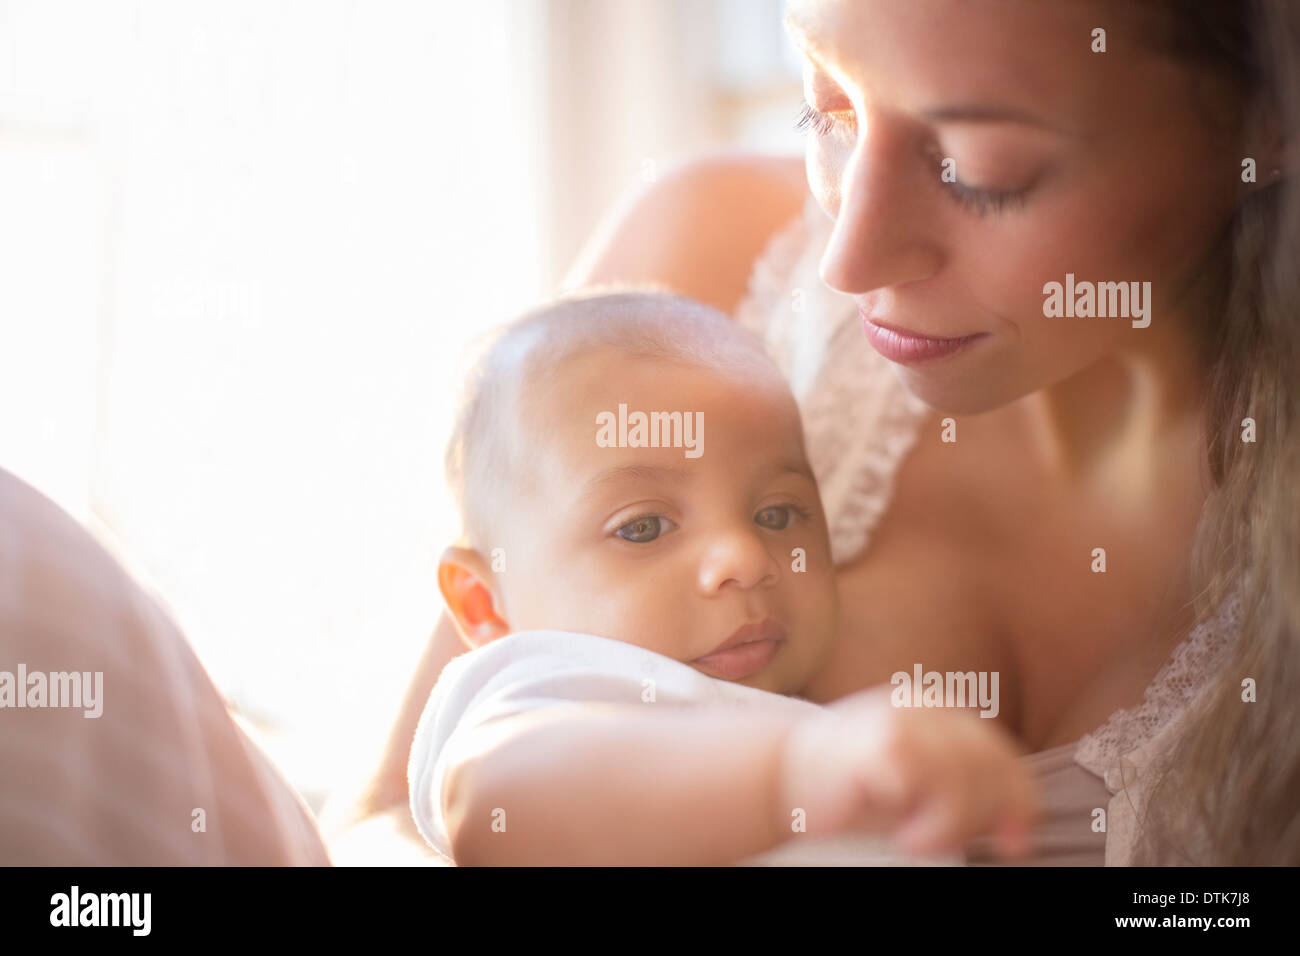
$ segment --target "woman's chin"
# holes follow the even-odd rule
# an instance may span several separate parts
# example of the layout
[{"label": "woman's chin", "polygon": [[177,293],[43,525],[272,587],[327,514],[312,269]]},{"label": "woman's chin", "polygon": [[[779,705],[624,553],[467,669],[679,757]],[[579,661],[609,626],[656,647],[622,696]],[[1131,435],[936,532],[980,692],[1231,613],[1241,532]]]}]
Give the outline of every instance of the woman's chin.
[{"label": "woman's chin", "polygon": [[893,373],[906,390],[937,413],[956,415],[975,415],[1002,407],[1022,396],[1024,392],[1009,388],[995,377],[985,372],[972,375],[957,375],[948,370],[893,364]]}]

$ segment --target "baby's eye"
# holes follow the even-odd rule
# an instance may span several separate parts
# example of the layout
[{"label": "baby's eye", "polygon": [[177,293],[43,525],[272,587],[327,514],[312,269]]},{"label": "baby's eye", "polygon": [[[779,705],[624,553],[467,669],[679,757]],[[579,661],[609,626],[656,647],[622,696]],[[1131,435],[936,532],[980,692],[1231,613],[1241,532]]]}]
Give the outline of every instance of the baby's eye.
[{"label": "baby's eye", "polygon": [[756,522],[761,526],[774,530],[784,530],[789,523],[791,510],[790,506],[772,506],[760,510],[755,517]]},{"label": "baby's eye", "polygon": [[619,527],[614,533],[620,537],[633,543],[646,543],[654,540],[674,526],[670,520],[664,517],[655,515],[647,515],[635,519]]}]

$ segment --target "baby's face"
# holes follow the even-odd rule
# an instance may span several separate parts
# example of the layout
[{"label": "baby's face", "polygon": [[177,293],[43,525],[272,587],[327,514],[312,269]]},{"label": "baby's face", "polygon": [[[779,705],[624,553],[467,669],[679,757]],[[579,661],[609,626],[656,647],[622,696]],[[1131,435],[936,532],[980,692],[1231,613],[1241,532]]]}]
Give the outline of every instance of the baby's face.
[{"label": "baby's face", "polygon": [[[779,693],[798,693],[823,663],[836,627],[836,595],[825,517],[803,449],[797,407],[779,378],[754,382],[706,369],[637,359],[604,349],[569,359],[557,374],[534,384],[522,399],[522,439],[540,442],[533,490],[512,501],[505,570],[497,576],[510,630],[551,629],[587,632],[631,643],[690,664],[704,674]],[[636,440],[637,413],[675,412],[692,430],[660,428],[659,447],[618,447]]]}]

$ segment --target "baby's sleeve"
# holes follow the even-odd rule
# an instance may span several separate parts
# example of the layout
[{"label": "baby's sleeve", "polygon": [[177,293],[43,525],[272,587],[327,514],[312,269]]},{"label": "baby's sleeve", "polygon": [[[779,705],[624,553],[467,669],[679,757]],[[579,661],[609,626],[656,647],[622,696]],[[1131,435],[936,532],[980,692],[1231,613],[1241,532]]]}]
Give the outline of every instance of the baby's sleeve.
[{"label": "baby's sleeve", "polygon": [[686,664],[632,645],[593,635],[556,631],[530,631],[502,637],[449,662],[426,702],[414,739],[408,769],[411,812],[422,835],[435,850],[449,859],[453,856],[442,810],[443,784],[461,743],[476,729],[489,721],[563,703],[592,702],[680,706],[705,704],[816,709],[811,703],[708,677]]}]

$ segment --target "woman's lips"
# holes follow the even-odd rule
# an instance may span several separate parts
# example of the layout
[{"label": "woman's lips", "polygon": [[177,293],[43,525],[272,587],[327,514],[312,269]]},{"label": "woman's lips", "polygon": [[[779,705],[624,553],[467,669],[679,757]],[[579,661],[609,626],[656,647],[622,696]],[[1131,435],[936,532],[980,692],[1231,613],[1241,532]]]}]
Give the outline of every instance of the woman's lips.
[{"label": "woman's lips", "polygon": [[696,659],[693,663],[711,677],[728,680],[741,680],[758,673],[770,663],[786,639],[786,629],[770,618],[759,623],[742,626],[714,652]]},{"label": "woman's lips", "polygon": [[916,364],[950,355],[965,348],[988,333],[979,333],[958,338],[931,338],[889,328],[863,314],[862,319],[864,330],[871,345],[885,358],[901,364]]}]

